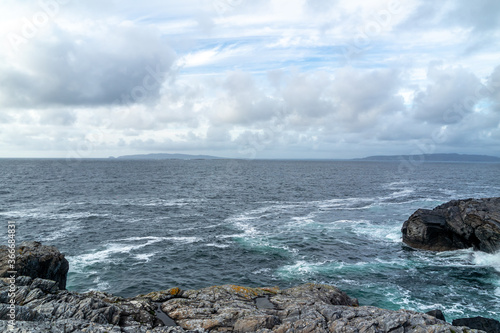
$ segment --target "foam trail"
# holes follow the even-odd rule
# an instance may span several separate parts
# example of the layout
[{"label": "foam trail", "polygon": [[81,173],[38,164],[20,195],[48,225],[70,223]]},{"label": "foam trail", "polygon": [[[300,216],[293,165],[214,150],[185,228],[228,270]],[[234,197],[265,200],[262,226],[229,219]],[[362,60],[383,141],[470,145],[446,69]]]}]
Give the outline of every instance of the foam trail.
[{"label": "foam trail", "polygon": [[474,255],[473,262],[475,265],[482,266],[486,266],[493,267],[496,271],[500,272],[500,252],[495,253],[493,254],[481,252],[475,252]]}]

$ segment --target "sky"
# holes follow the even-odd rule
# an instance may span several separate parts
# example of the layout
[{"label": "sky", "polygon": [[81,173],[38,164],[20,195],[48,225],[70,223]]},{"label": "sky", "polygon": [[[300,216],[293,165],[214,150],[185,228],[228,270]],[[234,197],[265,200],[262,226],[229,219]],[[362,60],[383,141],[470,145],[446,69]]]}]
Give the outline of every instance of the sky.
[{"label": "sky", "polygon": [[0,8],[0,157],[93,158],[133,154],[162,153],[206,154],[234,158],[289,158],[322,159],[353,158],[374,155],[400,155],[428,153],[462,153],[500,156],[500,2],[496,0],[444,0],[440,1],[414,0],[182,0],[85,0],[1,0]]}]

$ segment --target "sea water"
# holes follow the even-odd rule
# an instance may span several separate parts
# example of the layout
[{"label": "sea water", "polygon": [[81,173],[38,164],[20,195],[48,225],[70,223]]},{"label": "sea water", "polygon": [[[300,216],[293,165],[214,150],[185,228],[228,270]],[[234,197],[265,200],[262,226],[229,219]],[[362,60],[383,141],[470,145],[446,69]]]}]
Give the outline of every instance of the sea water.
[{"label": "sea water", "polygon": [[500,320],[500,255],[475,252],[470,249],[442,253],[412,250],[401,242],[401,225],[418,208],[431,208],[453,199],[500,196],[500,164],[436,163],[403,164],[396,162],[218,160],[173,160],[151,161],[101,160],[25,160],[3,159],[0,163],[0,215],[4,225],[0,236],[3,244],[7,242],[7,220],[17,224],[16,241],[33,240],[57,246],[70,262],[67,289],[78,291],[100,290],[126,296],[174,287],[189,289],[229,283],[255,287],[264,286],[288,287],[307,282],[333,284],[359,300],[360,304],[392,309],[402,308],[420,311],[441,309],[448,320],[479,315]]}]

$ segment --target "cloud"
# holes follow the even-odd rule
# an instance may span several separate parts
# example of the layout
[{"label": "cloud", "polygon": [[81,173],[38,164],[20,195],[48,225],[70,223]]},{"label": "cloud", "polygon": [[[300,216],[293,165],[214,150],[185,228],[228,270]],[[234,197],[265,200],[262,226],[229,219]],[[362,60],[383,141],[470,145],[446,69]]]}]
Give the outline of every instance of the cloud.
[{"label": "cloud", "polygon": [[494,70],[488,79],[487,86],[487,94],[490,94],[491,98],[499,109],[496,109],[500,111],[500,65],[494,69]]},{"label": "cloud", "polygon": [[[402,7],[398,2],[351,0],[322,1],[318,0],[217,0],[208,2],[161,0],[106,2],[95,1],[67,2],[45,23],[37,22],[35,34],[29,38],[23,35],[23,25],[34,24],[33,18],[44,11],[37,0],[23,1],[6,0],[0,3],[0,30],[5,38],[0,39],[0,143],[4,156],[27,155],[39,151],[54,156],[73,152],[86,157],[160,151],[221,152],[226,156],[245,157],[353,157],[375,153],[410,153],[419,144],[432,139],[436,132],[444,135],[437,145],[444,150],[457,151],[498,152],[500,102],[499,23],[500,4],[491,0],[473,2],[448,0],[437,2],[409,0]],[[25,39],[13,49],[8,36],[14,32]]]},{"label": "cloud", "polygon": [[215,99],[208,113],[210,121],[217,125],[221,124],[242,125],[248,125],[252,126],[263,121],[269,120],[279,112],[280,102],[267,95],[263,90],[258,87],[251,74],[242,72],[231,72],[227,76],[220,85],[220,96]]},{"label": "cloud", "polygon": [[499,17],[500,9],[500,3],[495,0],[479,0],[474,2],[463,0],[454,1],[450,0],[432,2],[426,1],[420,1],[413,12],[401,25],[406,28],[420,29],[444,27],[456,27],[458,26],[471,29],[477,33],[494,30],[500,25]]},{"label": "cloud", "polygon": [[465,115],[472,113],[477,103],[481,97],[478,93],[483,87],[479,79],[471,72],[461,67],[455,68],[440,68],[435,64],[430,64],[428,71],[427,76],[431,83],[427,86],[425,90],[417,92],[414,99],[413,110],[413,115],[415,119],[428,122],[440,124],[451,124],[459,122],[463,120]]},{"label": "cloud", "polygon": [[51,109],[49,110],[44,110],[41,115],[40,119],[40,123],[45,125],[49,124],[53,125],[68,126],[72,125],[76,122],[77,118],[75,112],[70,110],[63,110]]},{"label": "cloud", "polygon": [[99,105],[116,103],[121,104],[130,104],[149,99],[157,98],[161,85],[175,58],[174,52],[161,40],[161,36],[155,29],[140,27],[128,24],[119,24],[115,27],[111,22],[88,23],[75,32],[54,23],[49,33],[27,41],[8,63],[0,64],[0,83],[4,88],[0,93],[0,101],[5,105],[11,107],[42,107],[52,105]]},{"label": "cloud", "polygon": [[486,0],[472,1],[460,0],[458,1],[446,0],[433,2],[427,1],[420,1],[418,5],[408,18],[398,25],[398,29],[407,30],[414,32],[435,31],[433,32],[445,31],[455,31],[457,39],[466,39],[466,42],[461,44],[462,52],[467,53],[475,53],[484,48],[488,48],[496,44],[495,39],[498,39],[498,29],[500,26],[500,3],[495,0]]}]

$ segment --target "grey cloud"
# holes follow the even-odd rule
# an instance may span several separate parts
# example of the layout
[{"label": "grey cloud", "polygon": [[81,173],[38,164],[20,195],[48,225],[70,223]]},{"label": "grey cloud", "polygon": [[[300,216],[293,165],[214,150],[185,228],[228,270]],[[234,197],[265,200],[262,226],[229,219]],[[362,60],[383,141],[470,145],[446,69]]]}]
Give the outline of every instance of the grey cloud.
[{"label": "grey cloud", "polygon": [[395,112],[404,110],[403,99],[396,94],[402,85],[401,72],[391,69],[372,70],[363,72],[348,68],[342,70],[337,74],[333,89],[340,111],[340,118],[350,121],[353,129],[357,127],[362,128],[373,125],[373,122],[386,114],[394,114]]},{"label": "grey cloud", "polygon": [[131,26],[116,26],[93,26],[84,34],[69,33],[57,27],[52,31],[50,39],[44,40],[42,37],[30,40],[18,51],[23,53],[15,66],[0,66],[0,83],[4,88],[0,94],[5,105],[20,107],[40,107],[48,105],[96,105],[116,103],[131,104],[152,98],[156,98],[165,74],[169,69],[175,57],[173,51],[165,45],[157,31],[147,28],[139,28]]},{"label": "grey cloud", "polygon": [[330,0],[307,0],[305,3],[306,8],[314,12],[318,12],[322,13],[330,11],[334,6],[336,3],[336,1]]},{"label": "grey cloud", "polygon": [[491,30],[500,26],[500,2],[496,0],[481,0],[469,1],[464,0],[460,1],[455,1],[455,6],[446,16],[446,20],[451,24],[460,25],[473,28],[477,32],[482,32]]},{"label": "grey cloud", "polygon": [[329,113],[333,112],[334,108],[330,96],[328,96],[328,88],[332,83],[329,77],[325,74],[320,73],[315,75],[308,75],[304,74],[295,75],[288,79],[282,93],[286,112],[293,114],[302,118],[318,118],[324,116]]},{"label": "grey cloud", "polygon": [[40,123],[43,124],[57,125],[66,126],[73,125],[77,119],[76,115],[74,111],[66,110],[50,109],[52,110],[45,110],[41,111]]},{"label": "grey cloud", "polygon": [[273,87],[277,89],[279,89],[283,79],[284,79],[285,74],[283,70],[272,70],[267,72],[267,78],[270,82]]},{"label": "grey cloud", "polygon": [[240,72],[229,73],[222,85],[224,95],[216,100],[210,112],[209,118],[217,124],[251,124],[261,121],[269,120],[279,112],[280,108],[280,104],[277,100],[267,96],[263,90],[258,88],[251,74]]},{"label": "grey cloud", "polygon": [[336,71],[334,79],[326,74],[304,75],[299,75],[288,80],[283,90],[283,99],[285,103],[285,110],[290,113],[289,122],[298,128],[306,128],[312,126],[318,128],[323,128],[327,131],[348,132],[352,131],[357,133],[363,130],[370,130],[387,115],[392,115],[405,109],[402,98],[397,93],[402,84],[401,73],[396,70],[385,69],[381,70],[361,70],[350,68],[343,68]]},{"label": "grey cloud", "polygon": [[465,116],[473,111],[476,104],[481,98],[479,92],[484,87],[476,76],[462,67],[441,69],[432,64],[428,70],[427,76],[432,82],[425,90],[417,93],[414,99],[413,112],[414,118],[418,120],[441,124],[450,124],[462,121]]},{"label": "grey cloud", "polygon": [[0,123],[6,124],[9,123],[13,121],[13,117],[8,113],[4,111],[5,112],[0,112]]},{"label": "grey cloud", "polygon": [[471,28],[478,33],[492,30],[500,26],[500,2],[493,0],[479,0],[475,1],[459,0],[447,0],[443,1],[422,1],[408,19],[403,22],[400,27],[408,29],[425,29],[439,27],[451,27],[459,26],[467,28]]},{"label": "grey cloud", "polygon": [[487,89],[485,92],[493,101],[496,105],[496,109],[500,112],[500,65],[494,69],[494,70],[488,79],[487,85]]}]

